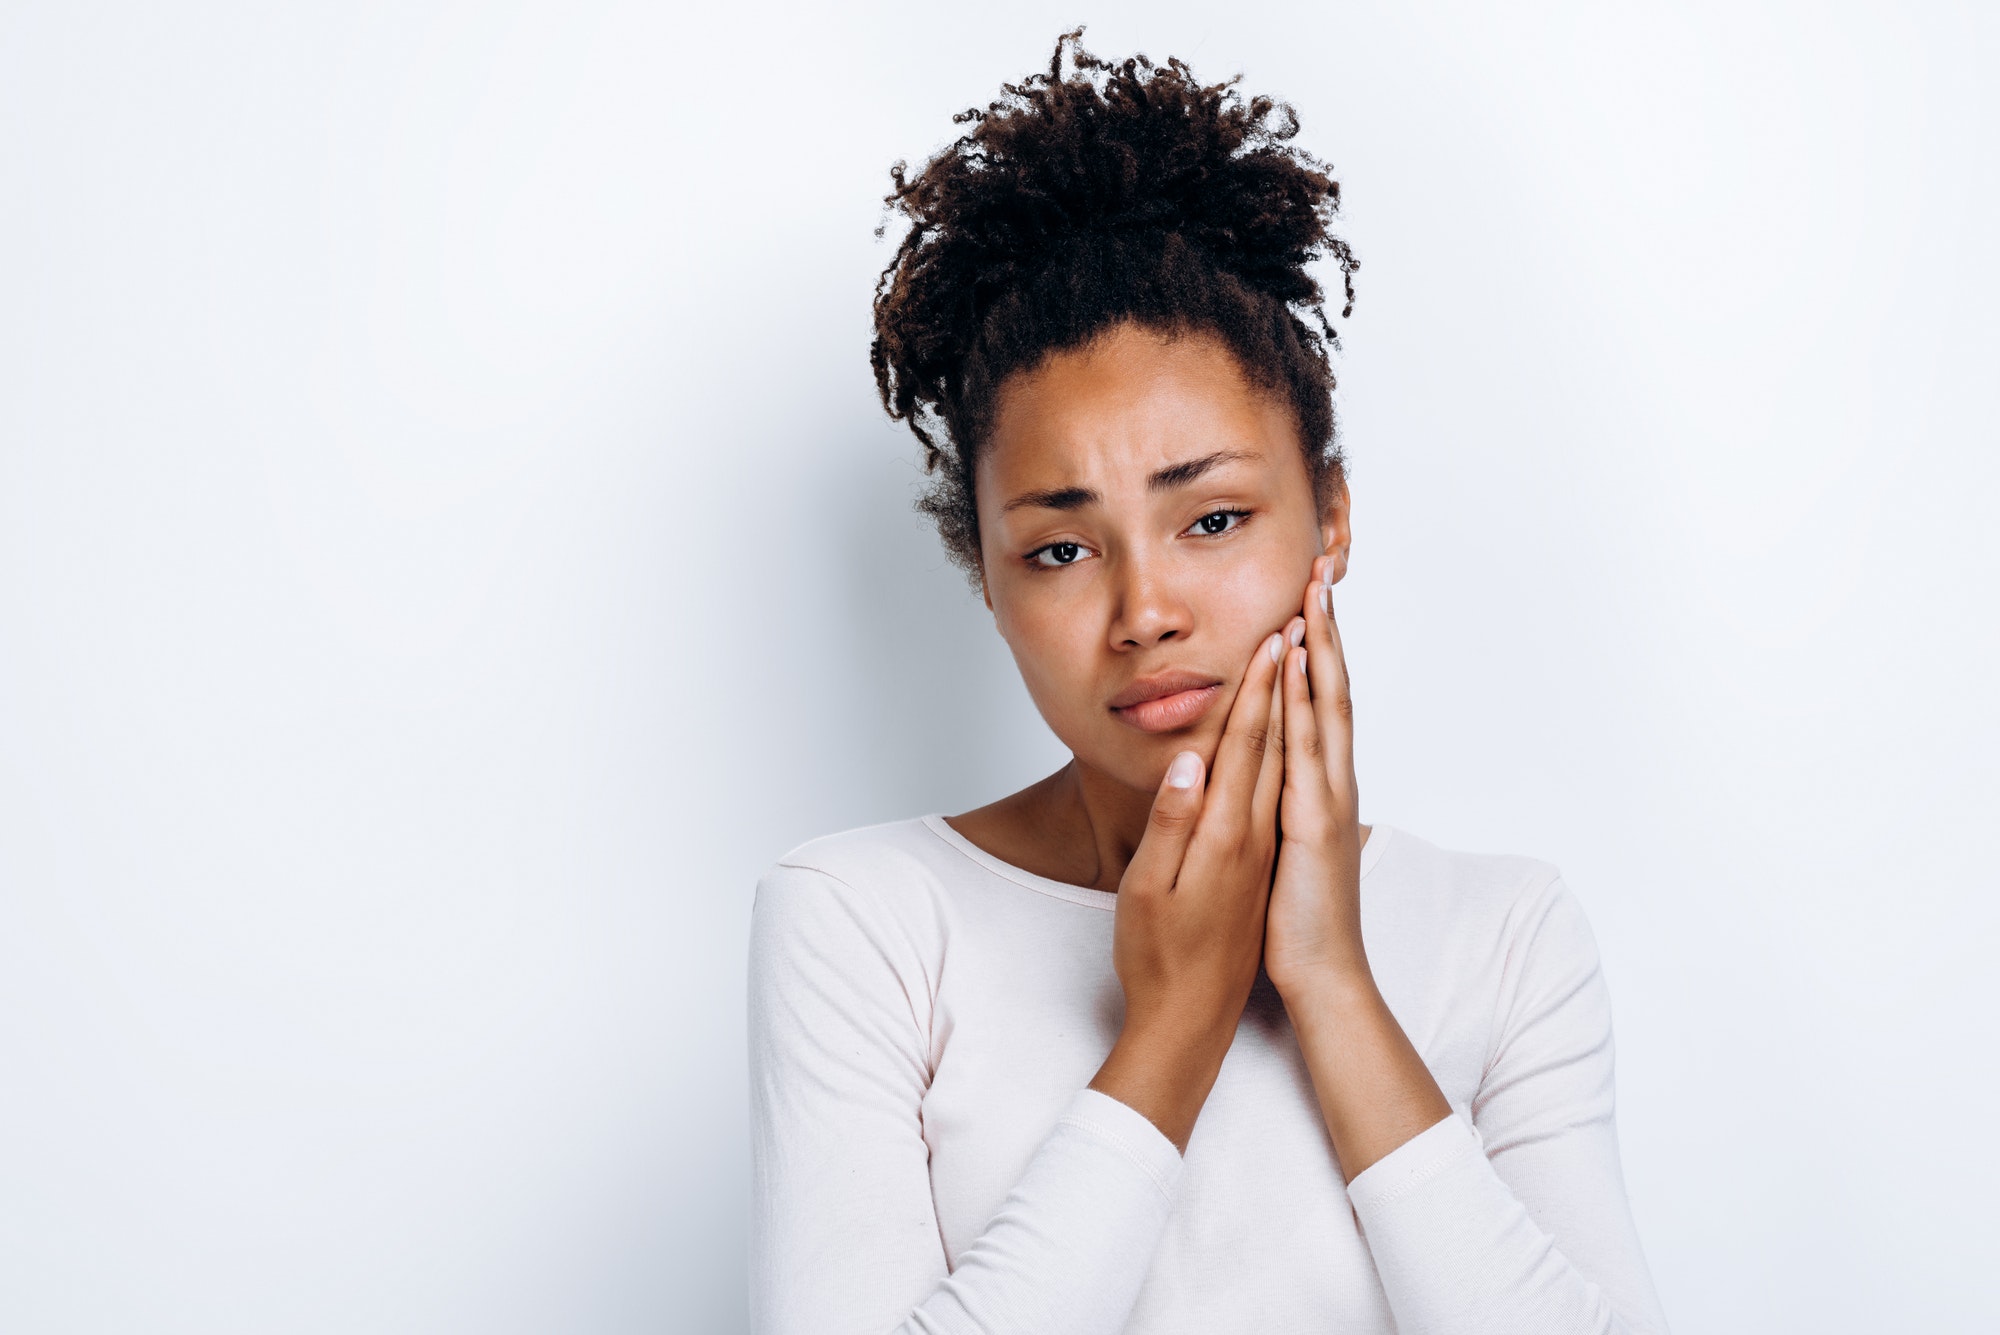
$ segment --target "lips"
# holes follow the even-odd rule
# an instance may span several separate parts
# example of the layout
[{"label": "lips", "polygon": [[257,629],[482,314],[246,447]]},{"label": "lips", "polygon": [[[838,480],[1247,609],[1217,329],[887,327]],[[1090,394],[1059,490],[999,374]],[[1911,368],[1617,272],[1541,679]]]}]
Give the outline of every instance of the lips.
[{"label": "lips", "polygon": [[1220,695],[1222,682],[1213,676],[1176,670],[1139,679],[1113,697],[1108,706],[1121,721],[1149,733],[1173,731],[1189,726],[1200,718]]}]

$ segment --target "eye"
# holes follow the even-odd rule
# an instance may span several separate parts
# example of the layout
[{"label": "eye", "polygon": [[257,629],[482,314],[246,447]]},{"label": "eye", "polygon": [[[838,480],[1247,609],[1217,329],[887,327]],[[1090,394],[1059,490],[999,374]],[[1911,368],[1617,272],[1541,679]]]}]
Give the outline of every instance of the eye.
[{"label": "eye", "polygon": [[1075,542],[1062,541],[1046,545],[1027,554],[1027,558],[1032,564],[1045,568],[1055,568],[1075,563],[1088,549]]},{"label": "eye", "polygon": [[1201,536],[1217,536],[1241,527],[1241,522],[1249,516],[1250,511],[1233,509],[1221,509],[1203,516],[1191,526],[1191,530],[1198,530]]}]

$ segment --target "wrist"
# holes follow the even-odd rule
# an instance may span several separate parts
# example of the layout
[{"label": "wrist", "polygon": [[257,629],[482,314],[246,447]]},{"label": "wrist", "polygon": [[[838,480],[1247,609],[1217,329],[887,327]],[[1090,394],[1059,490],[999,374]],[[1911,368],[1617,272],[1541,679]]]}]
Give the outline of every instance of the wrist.
[{"label": "wrist", "polygon": [[1181,1008],[1128,1009],[1113,1049],[1181,1066],[1197,1067],[1209,1064],[1219,1065],[1234,1039],[1241,1011],[1227,1015],[1191,1007]]},{"label": "wrist", "polygon": [[1299,1012],[1309,1011],[1315,1014],[1350,1014],[1384,1005],[1381,993],[1366,960],[1362,959],[1320,963],[1290,971],[1282,978],[1274,974],[1272,981],[1296,1023]]},{"label": "wrist", "polygon": [[1127,1024],[1089,1087],[1119,1100],[1148,1118],[1183,1154],[1195,1122],[1218,1075],[1234,1029],[1219,1038],[1211,1027]]}]

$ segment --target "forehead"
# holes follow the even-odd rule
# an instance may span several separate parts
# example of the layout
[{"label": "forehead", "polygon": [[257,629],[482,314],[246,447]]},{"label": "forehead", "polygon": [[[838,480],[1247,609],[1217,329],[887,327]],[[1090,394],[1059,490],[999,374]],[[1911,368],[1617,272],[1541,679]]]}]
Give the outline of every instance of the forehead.
[{"label": "forehead", "polygon": [[1034,369],[1008,378],[998,394],[992,428],[978,464],[981,509],[1021,487],[1059,481],[1114,485],[1120,479],[1141,481],[1149,468],[1222,449],[1238,450],[1277,463],[1285,450],[1299,451],[1289,410],[1274,393],[1250,382],[1230,349],[1212,334],[1196,333],[1168,336],[1126,324],[1080,348],[1052,354]]}]

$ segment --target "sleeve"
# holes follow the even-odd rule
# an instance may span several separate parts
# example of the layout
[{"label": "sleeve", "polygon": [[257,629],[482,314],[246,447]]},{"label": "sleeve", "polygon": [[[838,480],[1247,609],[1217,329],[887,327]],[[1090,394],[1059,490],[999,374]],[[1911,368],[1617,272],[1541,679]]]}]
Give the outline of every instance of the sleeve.
[{"label": "sleeve", "polygon": [[1593,936],[1578,901],[1558,876],[1524,896],[1503,971],[1493,1047],[1468,1120],[1457,1110],[1358,1174],[1348,1189],[1401,1335],[1665,1335],[1668,1329],[1628,1206],[1614,1120],[1614,1057],[1610,1002]]},{"label": "sleeve", "polygon": [[920,950],[879,901],[824,871],[780,863],[759,880],[752,916],[748,1000],[752,1180],[750,1326],[756,1335],[1112,1335],[1123,1328],[1168,1217],[1182,1161],[1173,1144],[1137,1110],[1088,1087],[1077,1091],[982,1234],[948,1269],[932,1197],[920,1108],[930,1077],[931,986]]}]

